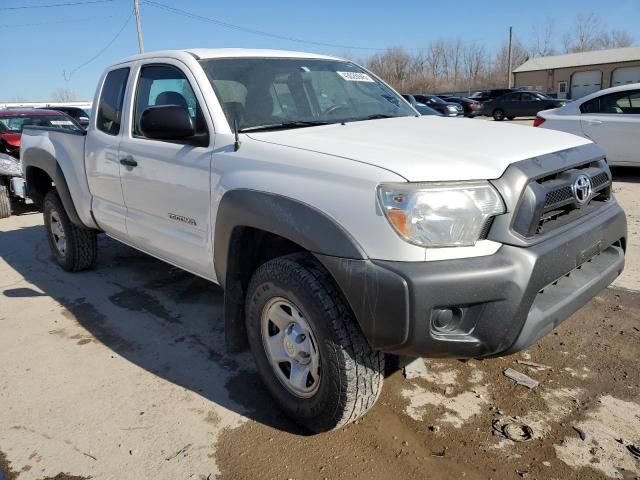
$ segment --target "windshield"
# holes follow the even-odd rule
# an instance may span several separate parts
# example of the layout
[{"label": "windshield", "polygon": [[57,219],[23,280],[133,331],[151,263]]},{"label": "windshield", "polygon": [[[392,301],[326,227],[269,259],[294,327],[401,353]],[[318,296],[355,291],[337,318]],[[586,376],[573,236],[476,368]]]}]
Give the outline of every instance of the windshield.
[{"label": "windshield", "polygon": [[78,131],[81,129],[70,118],[62,115],[34,115],[32,116],[26,115],[10,117],[0,117],[0,132],[16,133],[20,133],[24,126],[40,126],[66,129],[69,130]]},{"label": "windshield", "polygon": [[238,130],[278,126],[283,128],[391,117],[414,116],[415,112],[404,102],[399,95],[362,69],[350,62],[334,60],[311,59],[255,58],[203,59],[201,63],[221,103],[227,119],[232,127],[236,121]]}]

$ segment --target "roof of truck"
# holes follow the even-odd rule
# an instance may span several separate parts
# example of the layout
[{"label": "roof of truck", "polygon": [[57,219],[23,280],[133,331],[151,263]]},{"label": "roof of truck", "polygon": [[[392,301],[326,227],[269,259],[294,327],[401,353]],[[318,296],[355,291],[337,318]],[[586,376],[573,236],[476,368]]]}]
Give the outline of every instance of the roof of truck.
[{"label": "roof of truck", "polygon": [[185,55],[189,55],[199,59],[224,58],[253,57],[288,58],[338,59],[339,58],[313,53],[281,50],[259,49],[231,48],[215,48],[211,49],[201,48],[194,48],[192,49],[153,51],[125,58],[118,63],[128,62],[141,59],[160,57],[170,57],[179,58]]}]

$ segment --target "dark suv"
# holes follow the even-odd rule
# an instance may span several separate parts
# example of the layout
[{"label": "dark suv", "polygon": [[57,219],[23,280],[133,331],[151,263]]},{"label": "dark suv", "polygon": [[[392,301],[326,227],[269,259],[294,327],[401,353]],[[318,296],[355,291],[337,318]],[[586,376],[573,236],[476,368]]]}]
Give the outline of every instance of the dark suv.
[{"label": "dark suv", "polygon": [[478,111],[480,115],[491,116],[497,121],[501,121],[506,118],[511,120],[517,117],[522,117],[535,116],[539,111],[563,107],[568,101],[551,98],[539,92],[531,91],[517,91],[509,93],[498,98],[483,102]]},{"label": "dark suv", "polygon": [[515,88],[499,88],[497,89],[491,89],[479,91],[472,94],[469,98],[480,103],[498,98],[508,93],[514,92],[520,90]]}]

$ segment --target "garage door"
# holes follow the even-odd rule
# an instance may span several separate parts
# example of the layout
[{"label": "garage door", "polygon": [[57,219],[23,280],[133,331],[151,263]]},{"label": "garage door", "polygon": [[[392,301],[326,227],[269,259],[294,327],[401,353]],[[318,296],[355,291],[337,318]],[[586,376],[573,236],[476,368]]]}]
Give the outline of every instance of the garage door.
[{"label": "garage door", "polygon": [[624,67],[616,69],[613,73],[612,80],[612,86],[619,86],[634,83],[640,83],[640,67]]},{"label": "garage door", "polygon": [[570,99],[577,99],[602,89],[602,72],[598,70],[592,71],[578,72],[573,74],[572,78]]}]

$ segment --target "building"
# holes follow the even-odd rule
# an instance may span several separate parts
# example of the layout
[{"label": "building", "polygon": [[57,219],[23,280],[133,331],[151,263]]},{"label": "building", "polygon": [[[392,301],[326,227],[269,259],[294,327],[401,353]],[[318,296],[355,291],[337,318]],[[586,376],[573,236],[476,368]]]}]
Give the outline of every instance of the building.
[{"label": "building", "polygon": [[576,99],[605,88],[640,82],[640,47],[620,48],[544,57],[531,59],[513,71],[515,86],[538,91],[561,98]]}]

